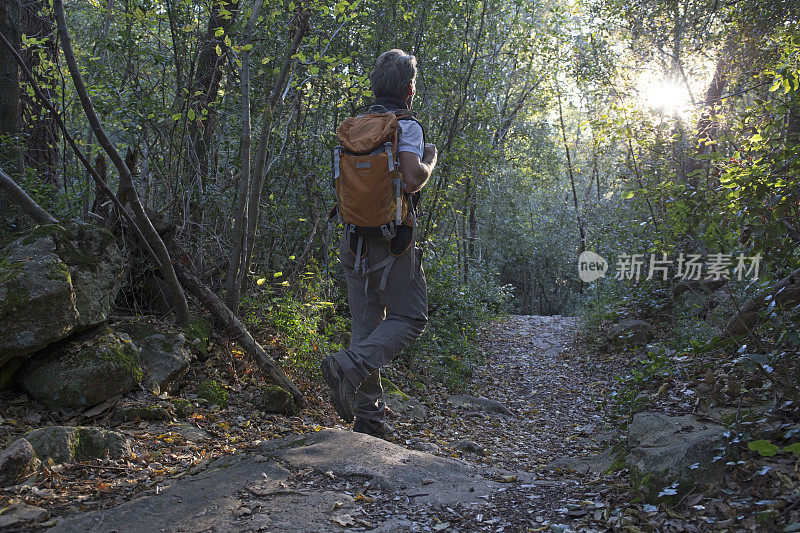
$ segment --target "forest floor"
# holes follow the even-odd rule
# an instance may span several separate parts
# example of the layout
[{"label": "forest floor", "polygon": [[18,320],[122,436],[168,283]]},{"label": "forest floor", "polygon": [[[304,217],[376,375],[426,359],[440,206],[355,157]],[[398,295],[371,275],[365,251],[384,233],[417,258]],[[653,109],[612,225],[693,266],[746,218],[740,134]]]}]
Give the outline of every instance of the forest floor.
[{"label": "forest floor", "polygon": [[[236,362],[214,376],[229,382],[229,405],[222,407],[195,402],[188,419],[130,422],[113,427],[133,439],[135,458],[45,466],[26,484],[0,490],[0,518],[10,518],[26,504],[31,520],[10,523],[21,530],[56,526],[63,531],[82,531],[90,524],[105,524],[96,531],[148,530],[125,517],[148,515],[166,530],[243,531],[268,530],[323,531],[652,531],[696,531],[710,529],[705,512],[677,511],[641,502],[632,493],[625,469],[600,474],[554,469],[552,461],[598,454],[620,439],[604,407],[629,362],[621,356],[599,356],[586,350],[578,338],[579,319],[567,317],[513,316],[487,327],[480,341],[486,360],[476,368],[469,389],[478,396],[496,401],[509,409],[476,406],[448,393],[444,386],[428,384],[426,393],[417,395],[425,414],[398,415],[390,420],[396,431],[391,444],[348,432],[327,402],[327,393],[319,383],[300,383],[310,401],[299,416],[263,415],[252,408],[258,379]],[[110,427],[111,411],[72,416],[68,421],[41,410],[21,394],[6,393],[2,438],[8,442],[31,428],[68,422]],[[312,445],[329,450],[344,446],[406,457],[386,467],[387,457],[359,457],[356,452],[339,457],[328,452],[322,464]],[[420,482],[393,488],[369,481],[369,476],[383,468],[393,476],[404,468]],[[238,496],[209,503],[192,495],[192,483],[215,486]],[[448,470],[462,476],[469,493],[453,494],[459,478],[437,498],[435,479],[449,477]],[[274,438],[295,439],[298,434],[312,436],[289,446],[307,446],[307,452],[274,452]],[[204,368],[192,369],[186,389],[218,368],[210,360]],[[270,508],[270,495],[301,499]],[[224,519],[203,523],[196,517],[224,513]],[[172,514],[159,515],[158,504],[167,501]],[[181,507],[188,504],[185,525],[176,514]],[[256,480],[272,483],[272,489],[253,488]],[[695,507],[705,497],[699,493],[688,498]],[[258,522],[259,516],[272,515],[271,521]],[[168,405],[151,394],[150,402]]]}]

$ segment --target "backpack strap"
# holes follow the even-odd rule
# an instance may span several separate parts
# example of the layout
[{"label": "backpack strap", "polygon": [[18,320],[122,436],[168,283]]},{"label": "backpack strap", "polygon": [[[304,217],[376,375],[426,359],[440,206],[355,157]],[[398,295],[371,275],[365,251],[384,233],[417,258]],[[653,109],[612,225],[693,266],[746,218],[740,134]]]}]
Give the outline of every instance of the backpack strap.
[{"label": "backpack strap", "polygon": [[416,118],[416,113],[409,110],[400,109],[402,110],[394,111],[398,121],[403,120],[411,120],[415,122],[419,125],[423,132],[423,145],[426,141],[426,133],[425,128],[421,122]]}]

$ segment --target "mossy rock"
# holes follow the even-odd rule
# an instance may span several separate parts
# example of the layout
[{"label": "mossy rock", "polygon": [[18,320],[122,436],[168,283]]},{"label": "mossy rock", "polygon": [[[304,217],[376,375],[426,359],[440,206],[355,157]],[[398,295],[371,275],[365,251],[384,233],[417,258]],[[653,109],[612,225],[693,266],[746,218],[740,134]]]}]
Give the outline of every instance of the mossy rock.
[{"label": "mossy rock", "polygon": [[140,421],[155,421],[172,420],[172,415],[166,408],[159,405],[148,405],[140,403],[129,403],[117,407],[114,412],[114,422],[119,423]]},{"label": "mossy rock", "polygon": [[199,385],[196,391],[196,395],[200,398],[206,399],[209,403],[219,405],[220,407],[224,407],[228,405],[228,392],[221,384],[214,380],[206,380]]},{"label": "mossy rock", "polygon": [[395,394],[399,396],[403,400],[409,400],[411,397],[399,389],[398,386],[388,379],[384,377],[381,377],[381,383],[383,390],[385,394]]},{"label": "mossy rock", "polygon": [[78,222],[69,222],[64,224],[45,224],[16,235],[0,252],[0,365],[14,357],[26,357],[74,333],[104,322],[107,318],[123,277],[124,263],[113,236],[103,228]]},{"label": "mossy rock", "polygon": [[55,246],[52,240],[40,240],[29,246],[15,247],[10,252],[8,247],[4,256],[0,256],[0,365],[19,357],[25,357],[68,336],[78,324],[79,315],[76,307],[71,275],[68,268],[54,252]]},{"label": "mossy rock", "polygon": [[80,335],[52,354],[43,354],[32,361],[20,372],[22,385],[28,394],[49,408],[89,408],[117,395],[126,393],[133,389],[142,378],[143,373],[138,363],[138,351],[127,335],[115,333],[108,328],[102,328],[97,331]]},{"label": "mossy rock", "polygon": [[67,426],[52,426],[34,430],[24,435],[35,451],[38,458],[44,461],[51,459],[56,463],[71,461],[84,461],[103,458],[107,456],[113,459],[128,456],[132,453],[130,440],[124,435],[118,432],[90,426],[71,427]]},{"label": "mossy rock", "polygon": [[170,398],[170,401],[175,409],[175,413],[176,417],[184,419],[186,418],[194,412],[193,404],[186,399],[177,397]]},{"label": "mossy rock", "polygon": [[267,413],[273,413],[282,414],[286,416],[294,416],[300,414],[300,410],[291,394],[282,387],[275,385],[268,385],[262,389],[261,393],[255,400],[254,405],[259,409]]},{"label": "mossy rock", "polygon": [[[116,297],[123,279],[124,267],[123,257],[116,244],[114,236],[108,230],[92,224],[73,221],[60,224],[48,224],[37,226],[6,248],[34,245],[39,241],[51,242],[55,245],[53,251],[70,273],[75,294],[75,305],[79,314],[78,327],[83,328],[99,324],[106,320],[112,304]],[[52,275],[61,275],[53,271]]]}]

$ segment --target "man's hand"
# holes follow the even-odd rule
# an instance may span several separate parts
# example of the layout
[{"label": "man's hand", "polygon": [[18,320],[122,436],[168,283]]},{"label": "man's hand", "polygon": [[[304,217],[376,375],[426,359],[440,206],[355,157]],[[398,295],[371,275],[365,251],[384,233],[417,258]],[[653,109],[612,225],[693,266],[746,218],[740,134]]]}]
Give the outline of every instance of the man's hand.
[{"label": "man's hand", "polygon": [[438,154],[436,146],[431,143],[426,143],[424,148],[422,161],[416,153],[403,151],[399,152],[400,169],[403,179],[407,187],[406,192],[411,193],[417,192],[423,188],[430,177],[437,163]]},{"label": "man's hand", "polygon": [[438,156],[438,152],[435,144],[431,143],[425,143],[423,155],[422,162],[430,164],[433,167],[435,167]]}]

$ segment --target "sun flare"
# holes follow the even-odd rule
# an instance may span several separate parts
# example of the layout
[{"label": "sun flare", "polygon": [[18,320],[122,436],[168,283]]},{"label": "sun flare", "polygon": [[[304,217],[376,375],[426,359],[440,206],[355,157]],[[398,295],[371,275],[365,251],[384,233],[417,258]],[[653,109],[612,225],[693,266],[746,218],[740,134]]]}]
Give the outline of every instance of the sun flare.
[{"label": "sun flare", "polygon": [[669,115],[677,116],[686,114],[690,109],[691,98],[688,90],[685,85],[666,80],[651,80],[644,88],[643,93],[643,99],[646,106],[650,109]]}]

